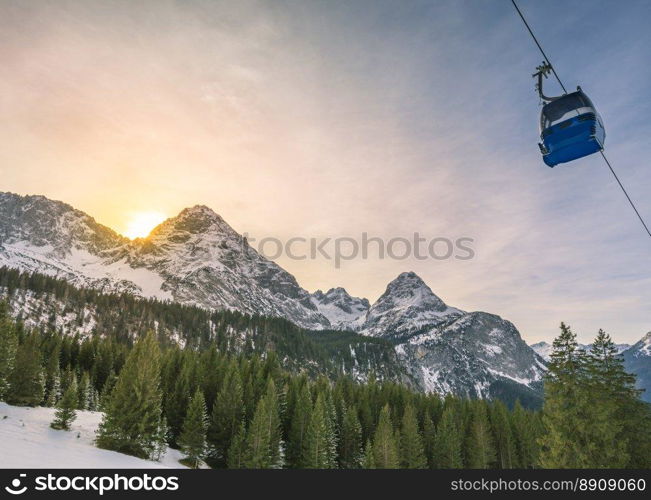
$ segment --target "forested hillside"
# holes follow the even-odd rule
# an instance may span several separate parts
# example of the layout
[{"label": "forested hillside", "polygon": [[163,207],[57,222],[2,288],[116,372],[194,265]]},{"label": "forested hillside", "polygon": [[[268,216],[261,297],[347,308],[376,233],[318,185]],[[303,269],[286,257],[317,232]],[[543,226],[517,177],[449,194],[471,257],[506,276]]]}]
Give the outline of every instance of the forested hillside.
[{"label": "forested hillside", "polygon": [[274,351],[286,368],[297,372],[303,371],[310,375],[324,374],[331,377],[347,373],[357,380],[365,380],[371,372],[377,378],[411,383],[399,364],[392,346],[388,341],[366,337],[351,332],[333,331],[313,332],[301,329],[285,319],[249,315],[228,311],[211,312],[201,308],[136,297],[129,294],[106,294],[92,289],[78,288],[62,280],[35,273],[22,273],[14,269],[0,268],[0,298],[7,301],[14,317],[29,328],[35,328],[44,333],[55,332],[73,337],[90,338],[99,337],[121,343],[130,344],[150,330],[155,331],[161,344],[172,344],[200,350],[213,346],[222,353],[250,355]]},{"label": "forested hillside", "polygon": [[[239,468],[532,468],[649,467],[651,458],[651,413],[635,388],[635,377],[625,373],[613,341],[601,331],[588,353],[578,348],[574,334],[564,324],[553,346],[549,373],[545,377],[545,401],[542,411],[526,409],[517,398],[508,407],[503,402],[427,394],[410,389],[399,372],[386,369],[392,350],[384,341],[365,338],[352,333],[303,331],[286,321],[225,312],[211,313],[200,309],[78,289],[54,279],[3,270],[0,275],[0,284],[12,307],[25,311],[21,318],[13,319],[7,303],[0,302],[0,399],[17,406],[48,406],[58,408],[51,426],[64,432],[75,418],[77,410],[100,410],[104,414],[97,436],[96,446],[156,461],[169,445],[182,451],[185,465]],[[373,370],[357,373],[361,360]]]}]

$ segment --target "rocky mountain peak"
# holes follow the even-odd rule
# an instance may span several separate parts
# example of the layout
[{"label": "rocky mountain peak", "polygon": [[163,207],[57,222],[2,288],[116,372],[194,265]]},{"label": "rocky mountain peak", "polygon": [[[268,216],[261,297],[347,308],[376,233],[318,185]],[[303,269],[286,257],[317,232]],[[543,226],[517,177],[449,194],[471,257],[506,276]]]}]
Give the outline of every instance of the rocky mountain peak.
[{"label": "rocky mountain peak", "polygon": [[399,307],[403,308],[410,307],[417,307],[442,312],[448,309],[447,305],[437,296],[433,292],[417,274],[413,272],[404,272],[388,284],[385,292],[378,300],[374,307],[379,306],[383,309]]},{"label": "rocky mountain peak", "polygon": [[334,328],[341,329],[356,329],[358,323],[366,313],[370,307],[369,301],[365,298],[352,297],[343,287],[330,288],[326,293],[318,289],[312,296],[312,302],[316,307],[320,313],[326,317]]},{"label": "rocky mountain peak", "polygon": [[192,207],[183,209],[177,216],[168,219],[155,228],[151,233],[149,239],[156,239],[177,236],[181,234],[189,235],[218,234],[231,238],[239,238],[238,233],[229,225],[224,220],[221,216],[205,205],[197,205]]},{"label": "rocky mountain peak", "polygon": [[326,303],[341,302],[345,303],[356,302],[358,301],[367,305],[370,306],[369,301],[365,298],[361,298],[353,297],[347,292],[345,288],[341,287],[337,287],[335,288],[331,288],[325,293],[318,289],[313,295],[314,297],[319,298],[322,302]]},{"label": "rocky mountain peak", "polygon": [[635,356],[651,356],[651,332],[648,332],[642,339],[629,348],[631,352],[632,350],[635,354]]},{"label": "rocky mountain peak", "polygon": [[395,341],[402,340],[421,332],[429,330],[464,313],[457,309],[449,307],[438,297],[431,290],[418,275],[412,272],[406,272],[401,274],[388,285],[385,292],[369,309],[363,329],[364,333],[369,335],[390,338]]},{"label": "rocky mountain peak", "polygon": [[31,195],[23,196],[12,193],[0,192],[0,243],[22,245],[27,244],[42,249],[47,253],[60,258],[70,254],[73,249],[81,249],[92,253],[96,253],[125,244],[128,241],[109,228],[98,223],[90,216],[61,201],[52,200],[40,195]]}]

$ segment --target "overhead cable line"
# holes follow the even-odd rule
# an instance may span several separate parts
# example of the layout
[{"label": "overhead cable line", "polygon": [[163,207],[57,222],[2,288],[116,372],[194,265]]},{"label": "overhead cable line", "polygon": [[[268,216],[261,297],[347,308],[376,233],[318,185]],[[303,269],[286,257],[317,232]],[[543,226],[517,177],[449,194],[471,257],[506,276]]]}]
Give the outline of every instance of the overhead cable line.
[{"label": "overhead cable line", "polygon": [[[512,3],[517,13],[521,19],[546,62],[550,67],[556,79],[566,94],[568,93],[562,81],[550,61],[542,46],[538,40],[515,0],[511,0]],[[602,148],[600,153],[606,164],[615,178],[630,204],[643,226],[647,234],[651,237],[651,232],[649,228],[614,170],[610,162],[605,155]]]}]

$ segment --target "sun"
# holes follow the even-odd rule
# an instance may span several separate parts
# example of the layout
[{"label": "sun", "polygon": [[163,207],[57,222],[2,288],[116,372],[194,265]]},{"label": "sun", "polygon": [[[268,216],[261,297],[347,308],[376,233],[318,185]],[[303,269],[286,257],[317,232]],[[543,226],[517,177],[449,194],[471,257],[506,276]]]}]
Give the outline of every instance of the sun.
[{"label": "sun", "polygon": [[126,230],[122,233],[130,239],[143,238],[149,235],[149,234],[153,229],[167,218],[165,214],[155,211],[147,211],[145,212],[138,212],[133,214],[133,215],[126,225]]}]

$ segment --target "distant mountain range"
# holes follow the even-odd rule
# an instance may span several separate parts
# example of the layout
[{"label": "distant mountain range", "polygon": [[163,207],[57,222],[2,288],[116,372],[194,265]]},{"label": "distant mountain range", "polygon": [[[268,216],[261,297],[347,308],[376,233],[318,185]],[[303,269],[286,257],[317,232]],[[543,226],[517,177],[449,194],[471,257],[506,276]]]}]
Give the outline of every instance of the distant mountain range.
[{"label": "distant mountain range", "polygon": [[[547,362],[550,360],[550,356],[553,349],[552,344],[543,341],[537,343],[531,344],[530,347],[540,356]],[[616,344],[617,353],[620,354],[622,353],[631,347],[630,344],[624,344]],[[578,348],[585,351],[589,351],[592,345],[590,344],[579,344]]]},{"label": "distant mountain range", "polygon": [[[642,399],[651,403],[651,332],[649,332],[639,341],[631,346],[628,344],[616,344],[617,352],[622,355],[625,369],[630,373],[636,374],[637,378],[637,387],[645,391],[642,395]],[[529,346],[535,351],[546,361],[549,361],[552,350],[552,345],[546,342],[539,342]],[[591,345],[579,344],[580,349],[587,351],[591,348]]]},{"label": "distant mountain range", "polygon": [[147,238],[128,240],[70,205],[40,196],[23,196],[0,192],[0,266],[57,277],[79,287],[129,294],[213,310],[228,310],[286,319],[306,330],[348,330],[390,342],[405,370],[422,390],[467,395],[473,397],[540,398],[545,359],[526,344],[513,324],[495,315],[484,312],[466,312],[447,305],[413,272],[403,273],[390,283],[381,297],[372,305],[367,299],[350,296],[343,287],[311,293],[301,287],[294,276],[258,253],[216,213],[206,206],[188,208],[156,227]]},{"label": "distant mountain range", "polygon": [[643,399],[651,404],[651,332],[649,332],[639,341],[626,350],[622,352],[625,367],[628,372],[636,374],[637,378],[637,387],[646,390],[642,395]]}]

